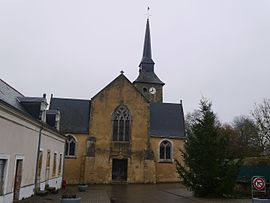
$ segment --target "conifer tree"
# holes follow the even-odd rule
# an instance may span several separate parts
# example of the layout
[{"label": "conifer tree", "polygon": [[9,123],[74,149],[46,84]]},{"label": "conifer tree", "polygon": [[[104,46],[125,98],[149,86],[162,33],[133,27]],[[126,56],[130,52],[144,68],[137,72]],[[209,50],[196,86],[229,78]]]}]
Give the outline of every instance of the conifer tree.
[{"label": "conifer tree", "polygon": [[182,153],[184,163],[176,162],[176,166],[179,177],[187,188],[193,191],[195,196],[227,196],[233,189],[234,183],[238,172],[239,162],[232,160],[230,153],[227,146],[228,142],[228,138],[219,131],[220,125],[212,109],[212,104],[207,99],[203,98],[200,102],[200,107],[193,122],[190,126],[190,129],[187,136],[187,140],[184,146]]}]

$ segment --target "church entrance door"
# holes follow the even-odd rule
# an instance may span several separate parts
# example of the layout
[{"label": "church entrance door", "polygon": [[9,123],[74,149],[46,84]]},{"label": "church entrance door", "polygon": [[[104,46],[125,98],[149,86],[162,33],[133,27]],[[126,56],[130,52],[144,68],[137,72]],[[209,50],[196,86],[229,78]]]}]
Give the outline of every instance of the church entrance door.
[{"label": "church entrance door", "polygon": [[123,182],[127,181],[127,172],[128,160],[126,159],[113,159],[112,162],[112,181]]}]

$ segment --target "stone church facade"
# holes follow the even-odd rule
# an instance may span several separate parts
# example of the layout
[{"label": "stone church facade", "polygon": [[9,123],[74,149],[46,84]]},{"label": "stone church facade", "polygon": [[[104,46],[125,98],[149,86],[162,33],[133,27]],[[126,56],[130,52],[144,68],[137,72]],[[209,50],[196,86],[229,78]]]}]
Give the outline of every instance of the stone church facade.
[{"label": "stone church facade", "polygon": [[163,103],[163,88],[164,84],[154,72],[154,62],[152,59],[149,23],[149,19],[147,19],[143,53],[143,57],[139,66],[139,75],[133,83],[122,73],[93,97],[89,100],[70,99],[58,98],[51,98],[50,109],[55,110],[59,109],[61,113],[60,131],[67,136],[64,170],[64,179],[66,179],[68,184],[88,183],[111,183],[116,182],[139,183],[174,182],[179,181],[176,171],[175,160],[181,161],[181,155],[179,149],[182,149],[185,141],[184,117],[183,112],[182,103]]}]

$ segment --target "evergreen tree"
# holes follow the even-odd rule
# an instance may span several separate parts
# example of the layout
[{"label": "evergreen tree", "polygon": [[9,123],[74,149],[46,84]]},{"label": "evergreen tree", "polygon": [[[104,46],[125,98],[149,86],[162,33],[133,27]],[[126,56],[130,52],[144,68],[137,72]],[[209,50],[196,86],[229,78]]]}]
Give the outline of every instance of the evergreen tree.
[{"label": "evergreen tree", "polygon": [[190,129],[187,136],[187,140],[184,146],[182,153],[184,163],[182,164],[178,161],[176,161],[176,165],[179,176],[185,186],[192,191],[193,191],[195,196],[224,196],[230,193],[233,189],[239,166],[239,161],[233,161],[227,146],[228,142],[228,138],[220,133],[220,125],[214,113],[211,108],[212,103],[205,99],[201,99],[200,104],[199,113],[197,113],[196,117],[190,125]]}]

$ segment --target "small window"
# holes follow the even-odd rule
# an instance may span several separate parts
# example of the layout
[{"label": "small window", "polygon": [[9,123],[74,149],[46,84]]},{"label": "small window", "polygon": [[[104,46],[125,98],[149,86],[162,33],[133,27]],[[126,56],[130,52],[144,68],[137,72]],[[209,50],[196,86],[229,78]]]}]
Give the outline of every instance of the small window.
[{"label": "small window", "polygon": [[75,138],[71,135],[68,135],[66,140],[65,153],[66,156],[75,156],[76,152],[76,142]]},{"label": "small window", "polygon": [[50,168],[50,150],[47,150],[47,156],[46,167],[49,168]]},{"label": "small window", "polygon": [[5,159],[0,159],[0,196],[2,196],[4,192],[5,174],[7,160]]},{"label": "small window", "polygon": [[160,143],[159,152],[159,157],[161,161],[172,161],[172,144],[167,140],[165,140]]},{"label": "small window", "polygon": [[143,87],[143,92],[146,93],[147,92],[147,88],[145,87]]}]

